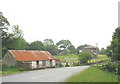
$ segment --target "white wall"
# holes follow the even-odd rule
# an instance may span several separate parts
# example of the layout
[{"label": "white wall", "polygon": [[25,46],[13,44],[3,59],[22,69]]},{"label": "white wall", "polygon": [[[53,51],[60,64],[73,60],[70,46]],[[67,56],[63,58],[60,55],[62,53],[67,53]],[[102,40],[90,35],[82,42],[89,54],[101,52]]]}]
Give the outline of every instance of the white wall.
[{"label": "white wall", "polygon": [[54,61],[56,60],[52,60],[52,67],[55,67],[56,62]]},{"label": "white wall", "polygon": [[36,61],[32,61],[32,69],[37,68]]}]

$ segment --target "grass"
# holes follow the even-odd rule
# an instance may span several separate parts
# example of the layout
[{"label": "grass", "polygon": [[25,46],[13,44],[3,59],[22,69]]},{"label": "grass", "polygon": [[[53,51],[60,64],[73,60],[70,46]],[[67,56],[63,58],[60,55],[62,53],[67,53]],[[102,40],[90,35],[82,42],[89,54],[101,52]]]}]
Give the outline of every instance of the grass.
[{"label": "grass", "polygon": [[17,69],[8,69],[4,71],[0,72],[0,75],[6,75],[15,73],[24,72],[18,68],[19,69],[15,68]]},{"label": "grass", "polygon": [[[78,55],[74,54],[68,54],[68,55],[56,56],[53,57],[56,59],[60,59],[62,63],[65,63],[67,61],[74,61],[72,62],[77,61],[78,61]],[[69,59],[66,59],[67,58]],[[71,58],[71,59],[70,60],[70,58]]]},{"label": "grass", "polygon": [[87,69],[82,72],[80,72],[80,73],[73,76],[66,80],[65,82],[118,82],[118,76],[105,71],[103,71],[99,69],[94,67],[91,67]]},{"label": "grass", "polygon": [[0,75],[6,75],[10,74],[17,73],[25,71],[26,70],[24,70],[21,68],[14,66],[11,67],[5,66],[2,68],[4,70],[0,71]]}]

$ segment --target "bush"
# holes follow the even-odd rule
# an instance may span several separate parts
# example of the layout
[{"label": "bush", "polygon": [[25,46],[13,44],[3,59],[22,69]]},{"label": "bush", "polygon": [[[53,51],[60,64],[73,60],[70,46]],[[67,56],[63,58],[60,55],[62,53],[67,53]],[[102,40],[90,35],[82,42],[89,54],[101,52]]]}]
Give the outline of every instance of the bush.
[{"label": "bush", "polygon": [[94,66],[96,67],[106,71],[114,73],[120,75],[120,66],[119,68],[120,64],[120,63],[114,63],[110,62],[112,63],[106,63]]},{"label": "bush", "polygon": [[65,65],[65,67],[70,67],[70,65]]},{"label": "bush", "polygon": [[79,55],[79,59],[81,63],[87,63],[88,61],[88,60],[92,59],[92,55],[90,53],[86,52],[81,52]]},{"label": "bush", "polygon": [[79,63],[77,62],[73,62],[73,66],[79,66]]},{"label": "bush", "polygon": [[24,71],[24,69],[14,65],[10,66],[4,65],[2,65],[2,71],[13,70]]}]

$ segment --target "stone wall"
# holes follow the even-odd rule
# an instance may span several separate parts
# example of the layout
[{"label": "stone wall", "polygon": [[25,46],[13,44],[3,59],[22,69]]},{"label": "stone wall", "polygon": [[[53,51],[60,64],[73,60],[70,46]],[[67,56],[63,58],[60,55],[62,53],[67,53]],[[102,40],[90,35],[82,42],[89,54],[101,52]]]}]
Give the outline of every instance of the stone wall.
[{"label": "stone wall", "polygon": [[17,65],[17,62],[9,51],[8,51],[3,58],[3,64],[10,66],[13,65]]}]

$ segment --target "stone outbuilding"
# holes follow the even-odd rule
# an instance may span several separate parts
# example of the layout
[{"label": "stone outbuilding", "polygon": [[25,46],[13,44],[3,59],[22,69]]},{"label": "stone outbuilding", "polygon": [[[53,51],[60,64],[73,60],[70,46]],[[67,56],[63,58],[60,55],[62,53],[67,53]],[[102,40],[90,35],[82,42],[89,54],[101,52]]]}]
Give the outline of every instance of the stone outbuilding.
[{"label": "stone outbuilding", "polygon": [[56,62],[55,61],[52,55],[47,51],[40,51],[36,50],[38,51],[32,50],[9,50],[5,55],[3,58],[3,63],[8,66],[16,65],[17,66],[21,67],[25,69],[33,69],[46,68],[50,68],[55,67]]}]

